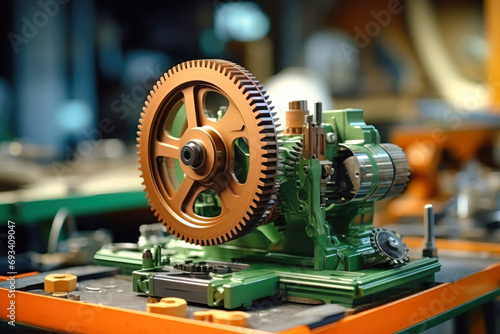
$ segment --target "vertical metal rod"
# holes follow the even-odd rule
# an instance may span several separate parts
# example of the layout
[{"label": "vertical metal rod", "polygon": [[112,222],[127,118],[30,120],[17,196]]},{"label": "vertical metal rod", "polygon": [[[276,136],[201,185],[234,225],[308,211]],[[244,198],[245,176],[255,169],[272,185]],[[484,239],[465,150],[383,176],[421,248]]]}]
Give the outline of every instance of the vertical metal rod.
[{"label": "vertical metal rod", "polygon": [[428,257],[437,257],[437,252],[435,244],[435,240],[434,227],[435,223],[434,219],[433,204],[427,204],[424,208],[424,243],[423,256]]},{"label": "vertical metal rod", "polygon": [[322,123],[323,118],[322,115],[322,102],[316,102],[315,105],[315,121],[318,126],[320,126]]},{"label": "vertical metal rod", "polygon": [[161,266],[161,249],[162,249],[160,245],[154,245],[154,263],[156,267]]}]

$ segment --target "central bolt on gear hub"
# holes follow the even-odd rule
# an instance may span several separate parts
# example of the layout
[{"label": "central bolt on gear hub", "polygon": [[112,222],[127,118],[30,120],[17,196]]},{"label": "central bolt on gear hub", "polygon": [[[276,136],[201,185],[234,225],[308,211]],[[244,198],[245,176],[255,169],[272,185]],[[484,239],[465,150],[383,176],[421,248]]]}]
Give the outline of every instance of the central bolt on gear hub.
[{"label": "central bolt on gear hub", "polygon": [[[138,143],[140,168],[153,211],[173,235],[187,242],[202,245],[215,245],[234,239],[252,230],[266,219],[266,214],[274,203],[278,163],[278,147],[274,114],[262,86],[247,70],[231,62],[219,60],[200,60],[185,62],[169,70],[156,84],[147,99],[140,121]],[[208,191],[215,192],[220,202],[220,212],[212,216],[196,214],[195,204],[199,195]],[[241,166],[235,158],[240,141],[248,144],[248,166]],[[214,95],[228,103],[215,114],[208,104],[210,97]],[[244,178],[238,178],[241,169],[246,169],[247,173]]]}]

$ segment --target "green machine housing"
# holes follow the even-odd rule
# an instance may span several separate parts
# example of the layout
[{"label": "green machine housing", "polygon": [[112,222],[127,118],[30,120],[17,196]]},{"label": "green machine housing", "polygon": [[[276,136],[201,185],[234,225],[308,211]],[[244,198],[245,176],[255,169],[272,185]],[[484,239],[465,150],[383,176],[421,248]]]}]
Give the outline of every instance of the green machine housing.
[{"label": "green machine housing", "polygon": [[[433,282],[440,265],[436,258],[410,256],[406,245],[399,234],[373,226],[374,207],[375,201],[396,196],[404,190],[409,176],[409,169],[405,154],[397,145],[380,143],[380,135],[373,126],[365,124],[362,110],[353,109],[322,111],[320,102],[315,105],[314,115],[309,115],[305,101],[292,101],[288,112],[290,118],[305,118],[300,128],[288,126],[284,132],[279,134],[279,163],[277,205],[268,215],[266,222],[242,237],[217,246],[196,246],[167,235],[161,242],[134,249],[124,249],[111,245],[100,250],[95,257],[100,264],[120,266],[132,273],[134,291],[158,297],[180,297],[192,302],[229,309],[250,306],[255,300],[276,295],[285,300],[314,304],[335,303],[350,307],[389,298],[420,289]],[[209,216],[218,211],[218,199],[207,195],[196,203],[196,213]],[[241,142],[236,153],[241,166],[248,166],[248,148]]]}]

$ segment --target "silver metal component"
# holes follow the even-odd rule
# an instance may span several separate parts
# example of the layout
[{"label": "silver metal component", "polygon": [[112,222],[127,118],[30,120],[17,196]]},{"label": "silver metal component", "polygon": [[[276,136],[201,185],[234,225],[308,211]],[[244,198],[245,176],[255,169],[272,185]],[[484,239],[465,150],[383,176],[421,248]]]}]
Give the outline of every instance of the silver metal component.
[{"label": "silver metal component", "polygon": [[433,208],[433,204],[427,204],[424,208],[424,240],[423,257],[437,257],[437,251],[435,243],[434,225],[435,225]]},{"label": "silver metal component", "polygon": [[392,161],[394,172],[394,176],[393,181],[389,190],[383,198],[389,198],[394,197],[402,193],[405,189],[409,180],[410,170],[409,166],[408,161],[405,154],[399,146],[389,143],[379,144],[388,154]]},{"label": "silver metal component", "polygon": [[395,239],[397,238],[391,237],[390,236],[388,240],[389,242],[389,246],[395,249],[398,249],[399,245],[399,242]]},{"label": "silver metal component", "polygon": [[189,166],[194,169],[200,167],[204,160],[206,155],[205,150],[201,144],[196,141],[192,140],[182,147],[180,155],[182,161],[185,165]]},{"label": "silver metal component", "polygon": [[322,107],[322,103],[320,102],[316,102],[315,105],[314,113],[315,115],[315,121],[318,126],[321,126],[323,119],[322,111],[323,113]]},{"label": "silver metal component", "polygon": [[326,141],[331,144],[335,144],[337,139],[335,133],[331,132],[330,132],[326,134]]},{"label": "silver metal component", "polygon": [[[352,196],[348,200],[358,199],[359,200],[378,200],[384,197],[390,189],[393,182],[394,172],[392,161],[386,151],[375,145],[355,146],[340,145],[351,152],[351,156],[345,159],[343,163],[346,172],[352,186],[351,190],[349,191]],[[375,167],[369,154],[375,159],[376,165]],[[375,173],[375,168],[378,168],[378,173]]]},{"label": "silver metal component", "polygon": [[313,115],[306,115],[304,119],[304,122],[307,124],[309,124],[313,123]]},{"label": "silver metal component", "polygon": [[290,101],[289,104],[289,109],[292,110],[307,110],[307,101],[305,100],[298,100],[294,101]]},{"label": "silver metal component", "polygon": [[72,292],[71,292],[67,294],[67,298],[71,300],[79,301],[80,299],[80,294]]}]

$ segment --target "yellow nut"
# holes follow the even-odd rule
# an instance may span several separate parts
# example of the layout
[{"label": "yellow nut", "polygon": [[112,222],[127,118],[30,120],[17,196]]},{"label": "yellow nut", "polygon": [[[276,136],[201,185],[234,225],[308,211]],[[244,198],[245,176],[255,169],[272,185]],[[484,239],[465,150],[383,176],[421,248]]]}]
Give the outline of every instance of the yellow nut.
[{"label": "yellow nut", "polygon": [[199,320],[211,322],[215,323],[224,324],[243,327],[248,327],[247,320],[250,316],[248,313],[240,311],[230,311],[212,310],[207,311],[198,311],[193,313],[194,320]]},{"label": "yellow nut", "polygon": [[178,298],[162,298],[160,302],[154,303],[147,302],[147,311],[152,313],[182,317],[187,317],[187,303],[184,299]]},{"label": "yellow nut", "polygon": [[44,282],[44,290],[49,293],[60,292],[70,292],[76,290],[77,280],[77,276],[70,274],[50,274],[45,277]]}]

